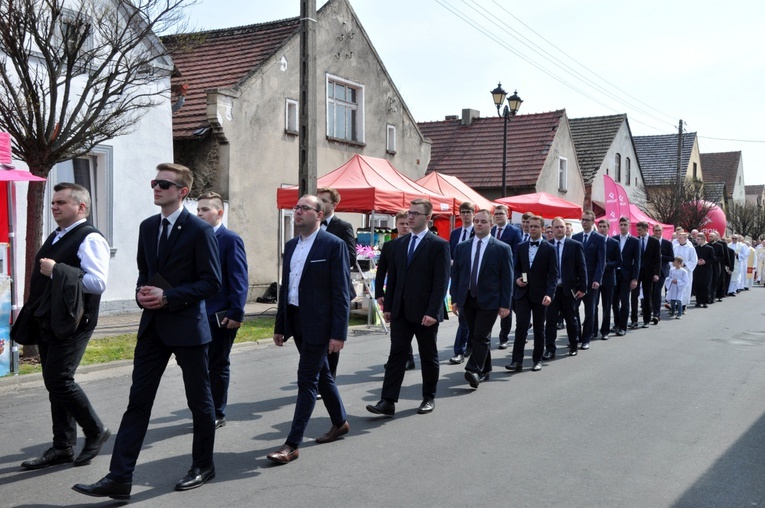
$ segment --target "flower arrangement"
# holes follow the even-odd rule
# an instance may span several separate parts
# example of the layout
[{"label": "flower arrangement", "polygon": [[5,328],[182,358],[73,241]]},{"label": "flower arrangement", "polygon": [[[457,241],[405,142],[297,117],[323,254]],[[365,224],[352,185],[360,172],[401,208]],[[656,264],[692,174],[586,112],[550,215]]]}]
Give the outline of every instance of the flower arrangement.
[{"label": "flower arrangement", "polygon": [[365,245],[357,244],[356,247],[357,259],[375,259],[377,254],[375,248]]}]

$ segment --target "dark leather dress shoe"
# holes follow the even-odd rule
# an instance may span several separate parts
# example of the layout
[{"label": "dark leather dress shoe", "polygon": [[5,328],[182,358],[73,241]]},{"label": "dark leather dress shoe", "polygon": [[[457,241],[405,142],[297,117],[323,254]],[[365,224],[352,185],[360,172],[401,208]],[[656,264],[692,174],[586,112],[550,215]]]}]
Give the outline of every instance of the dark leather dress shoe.
[{"label": "dark leather dress shoe", "polygon": [[89,464],[98,454],[106,441],[110,437],[111,433],[108,428],[104,427],[97,437],[91,438],[86,438],[84,446],[81,452],[74,461],[74,466],[81,466]]},{"label": "dark leather dress shoe", "polygon": [[375,405],[367,405],[366,408],[369,412],[380,415],[389,416],[394,416],[395,412],[395,404],[386,400],[382,399]]},{"label": "dark leather dress shoe", "polygon": [[118,482],[105,477],[93,484],[77,484],[72,487],[73,490],[82,494],[94,497],[109,497],[113,499],[128,500],[130,496],[132,486],[132,482]]},{"label": "dark leather dress shoe", "polygon": [[522,363],[518,362],[513,362],[510,364],[505,366],[506,369],[512,371],[520,372],[522,369]]},{"label": "dark leather dress shoe", "polygon": [[479,382],[484,383],[482,382],[486,382],[490,380],[490,372],[486,372],[485,374],[479,376]]},{"label": "dark leather dress shoe", "polygon": [[21,463],[21,467],[25,469],[32,470],[40,469],[60,464],[72,462],[74,460],[72,447],[69,447],[62,449],[51,447],[44,452],[41,457],[25,461]]},{"label": "dark leather dress shoe", "polygon": [[349,424],[346,420],[342,425],[338,426],[332,425],[329,431],[322,435],[316,438],[316,442],[320,444],[332,442],[345,435],[348,434],[350,429]]},{"label": "dark leather dress shoe", "polygon": [[287,444],[282,445],[278,450],[267,455],[267,459],[273,462],[280,464],[286,464],[299,458],[299,448],[293,448]]},{"label": "dark leather dress shoe", "polygon": [[226,421],[225,417],[222,417],[215,420],[215,429],[218,429],[225,426],[227,422]]},{"label": "dark leather dress shoe", "polygon": [[648,322],[644,322],[641,326],[641,328],[645,328],[643,329],[649,328],[649,324]]},{"label": "dark leather dress shoe", "polygon": [[506,341],[502,342],[500,342],[498,346],[498,349],[507,349],[508,347],[508,342]]},{"label": "dark leather dress shoe", "polygon": [[570,349],[568,353],[569,356],[577,356],[578,354],[578,352],[576,348],[572,349]]},{"label": "dark leather dress shoe", "polygon": [[480,383],[480,377],[477,373],[470,371],[466,371],[464,376],[465,378],[468,382],[471,388],[476,389],[477,389]]},{"label": "dark leather dress shoe", "polygon": [[544,360],[548,360],[555,359],[556,355],[555,353],[551,352],[547,351],[549,352],[545,352],[542,357]]},{"label": "dark leather dress shoe", "polygon": [[464,359],[464,355],[462,354],[457,354],[448,360],[452,364],[459,364],[463,363]]},{"label": "dark leather dress shoe", "polygon": [[421,404],[418,410],[418,414],[427,414],[432,413],[435,407],[434,399],[430,398],[425,398]]},{"label": "dark leather dress shoe", "polygon": [[532,372],[536,372],[541,371],[542,367],[541,362],[536,362],[538,363],[534,363],[531,370]]},{"label": "dark leather dress shoe", "polygon": [[406,371],[413,370],[415,369],[415,363],[413,359],[408,359],[406,363],[405,368]]},{"label": "dark leather dress shoe", "polygon": [[176,491],[184,491],[194,489],[199,487],[215,477],[215,470],[213,466],[203,469],[196,467],[192,467],[184,477],[176,483],[175,488]]},{"label": "dark leather dress shoe", "polygon": [[617,337],[618,336],[624,336],[626,335],[626,331],[621,329],[616,332]]}]

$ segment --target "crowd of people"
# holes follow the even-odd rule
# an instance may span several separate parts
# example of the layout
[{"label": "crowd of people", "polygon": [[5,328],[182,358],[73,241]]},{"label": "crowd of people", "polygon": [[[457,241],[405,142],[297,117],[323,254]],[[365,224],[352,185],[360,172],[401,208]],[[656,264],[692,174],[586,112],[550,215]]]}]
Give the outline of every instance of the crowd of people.
[{"label": "crowd of people", "polygon": [[[465,364],[465,380],[472,389],[489,380],[492,369],[492,331],[499,318],[498,350],[512,348],[507,371],[523,371],[529,331],[532,335],[531,372],[537,372],[558,354],[557,331],[565,327],[567,355],[575,356],[594,340],[626,335],[629,330],[659,325],[663,315],[681,319],[695,294],[695,307],[705,308],[752,287],[765,269],[765,240],[755,248],[737,234],[728,238],[677,228],[672,241],[663,238],[662,226],[637,222],[637,236],[631,236],[629,218],[619,218],[619,235],[609,236],[610,222],[587,210],[581,217],[583,231],[575,234],[563,218],[553,218],[546,237],[544,218],[526,212],[519,228],[509,223],[509,211],[505,205],[479,210],[469,201],[460,205],[461,226],[452,231],[448,242],[429,230],[434,210],[430,200],[416,199],[396,215],[397,237],[383,246],[376,276],[375,298],[390,326],[390,347],[379,401],[366,407],[371,414],[394,417],[406,370],[415,369],[412,342],[416,337],[422,376],[422,399],[418,414],[434,412],[440,368],[437,340],[439,325],[448,315],[447,292],[459,324],[449,364]],[[117,433],[108,474],[94,484],[76,484],[72,489],[88,496],[130,499],[133,474],[149,423],[154,400],[164,369],[173,354],[182,371],[187,402],[193,418],[192,468],[174,487],[181,491],[200,487],[215,476],[213,457],[215,432],[224,426],[230,371],[229,353],[242,319],[247,292],[247,262],[242,239],[222,225],[223,199],[214,192],[199,196],[197,218],[182,205],[194,181],[188,167],[162,163],[151,185],[160,212],[140,224],[136,302],[143,312],[138,332],[129,401]],[[97,322],[100,295],[105,290],[108,271],[108,246],[100,233],[87,223],[91,203],[87,190],[77,184],[58,184],[53,197],[52,213],[59,227],[36,254],[39,271],[33,274],[30,296],[13,327],[14,337],[23,343],[39,343],[45,384],[50,396],[54,443],[40,457],[22,462],[23,469],[40,469],[64,463],[88,465],[111,435],[73,377]],[[332,425],[316,442],[329,444],[351,431],[335,379],[341,350],[345,347],[353,288],[350,268],[356,264],[356,242],[350,225],[333,214],[341,198],[337,190],[326,188],[300,198],[293,210],[297,235],[286,243],[273,341],[280,348],[291,338],[299,351],[296,401],[292,425],[283,445],[266,458],[281,465],[296,460],[317,400],[322,400]],[[77,426],[82,428],[86,438],[81,454],[74,456]],[[76,320],[65,316],[64,310],[80,305]],[[56,291],[72,294],[71,301],[58,303]],[[511,343],[513,314],[517,323]]]}]

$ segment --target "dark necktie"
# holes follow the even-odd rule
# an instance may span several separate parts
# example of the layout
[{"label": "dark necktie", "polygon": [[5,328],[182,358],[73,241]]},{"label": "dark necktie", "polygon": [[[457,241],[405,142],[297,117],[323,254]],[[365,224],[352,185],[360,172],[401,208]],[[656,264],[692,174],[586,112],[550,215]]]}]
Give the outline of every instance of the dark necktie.
[{"label": "dark necktie", "polygon": [[561,246],[562,242],[557,240],[556,245],[556,255],[558,271],[559,279],[560,281],[561,275],[561,271],[560,273],[561,265]]},{"label": "dark necktie", "polygon": [[645,252],[645,246],[646,248],[645,241],[645,237],[641,237],[641,252]]},{"label": "dark necktie", "polygon": [[170,226],[170,222],[167,218],[163,218],[161,225],[160,239],[159,243],[158,252],[158,259],[162,259],[166,251],[168,242],[168,234]]},{"label": "dark necktie", "polygon": [[584,247],[585,245],[586,247],[588,240],[588,238],[589,234],[585,234],[583,238]]},{"label": "dark necktie", "polygon": [[534,242],[530,242],[530,246],[537,246],[537,248],[540,244],[540,242],[538,241],[532,241]]},{"label": "dark necktie", "polygon": [[[529,234],[524,234],[524,240],[522,241],[526,242],[524,241],[529,241],[530,239],[530,238]],[[538,241],[537,244],[538,246]]]},{"label": "dark necktie", "polygon": [[416,235],[412,235],[412,238],[410,242],[410,246],[408,251],[407,262],[407,268],[410,264],[414,253],[415,252],[416,242],[418,238]]},{"label": "dark necktie", "polygon": [[499,239],[501,238],[502,232],[504,228],[502,227],[498,227],[497,232],[496,238]]},{"label": "dark necktie", "polygon": [[466,240],[467,231],[468,230],[463,228],[463,232],[461,240],[460,240],[461,242]]},{"label": "dark necktie", "polygon": [[479,266],[481,246],[481,240],[477,241],[476,249],[471,272],[470,281],[470,295],[475,298],[476,296],[477,279]]}]

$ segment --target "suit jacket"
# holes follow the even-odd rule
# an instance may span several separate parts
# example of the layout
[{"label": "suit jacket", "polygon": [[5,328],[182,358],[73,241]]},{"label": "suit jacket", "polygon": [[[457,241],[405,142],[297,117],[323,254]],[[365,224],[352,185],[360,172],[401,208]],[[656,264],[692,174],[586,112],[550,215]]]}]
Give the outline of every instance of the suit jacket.
[{"label": "suit jacket", "polygon": [[221,286],[218,294],[205,301],[208,317],[212,316],[217,312],[226,310],[226,317],[237,322],[243,321],[245,304],[247,299],[249,285],[248,280],[248,268],[244,244],[240,236],[221,224],[215,234],[218,244],[221,269]]},{"label": "suit jacket", "polygon": [[[501,308],[509,309],[514,284],[513,267],[513,257],[511,248],[501,241],[489,236],[482,243],[483,253],[475,290],[478,307],[483,310],[493,310]],[[463,307],[468,296],[472,266],[471,252],[473,242],[462,242],[457,246],[452,266],[451,284],[450,289],[452,300],[459,308]]]},{"label": "suit jacket", "polygon": [[674,259],[674,252],[672,242],[668,240],[662,238],[660,241],[661,271],[661,276],[666,278],[668,276],[671,264]]},{"label": "suit jacket", "polygon": [[[456,246],[461,242],[462,233],[463,227],[459,227],[451,231],[449,242],[450,250],[450,254],[452,259],[454,258]],[[474,228],[471,228],[470,232],[466,239],[472,239],[475,232]]]},{"label": "suit jacket", "polygon": [[384,307],[387,312],[391,312],[392,318],[402,318],[419,325],[425,315],[429,316],[439,321],[443,321],[444,299],[446,295],[450,271],[451,257],[449,251],[449,243],[429,231],[417,246],[410,263],[407,267],[408,248],[412,232],[391,242],[391,246],[393,250],[388,271],[388,281],[384,297]]},{"label": "suit jacket", "polygon": [[[639,241],[634,237],[629,235],[621,252],[622,261],[619,269],[619,273],[624,281],[638,280],[640,273],[640,265],[641,257]],[[619,246],[620,239],[620,235],[615,235],[614,238]]]},{"label": "suit jacket", "polygon": [[[498,239],[511,246],[513,254],[517,249],[518,245],[522,242],[522,234],[520,230],[516,227],[512,225],[508,222],[504,227],[501,237]],[[497,228],[498,226],[494,225],[491,230],[491,236],[495,237]]]},{"label": "suit jacket", "polygon": [[535,304],[541,304],[545,295],[554,298],[557,284],[558,272],[555,248],[544,239],[540,239],[540,243],[533,264],[530,263],[529,254],[530,242],[524,242],[520,244],[514,258],[514,272],[516,280],[526,273],[528,283],[525,287],[515,286],[513,296],[514,301],[527,297]]},{"label": "suit jacket", "polygon": [[169,346],[196,346],[210,342],[211,338],[204,300],[213,296],[220,290],[221,278],[218,244],[211,226],[183,208],[168,238],[167,248],[161,260],[157,255],[161,216],[157,214],[143,221],[140,226],[137,257],[138,273],[137,287],[145,286],[155,274],[160,274],[172,287],[164,291],[168,304],[163,308],[156,310],[144,309],[139,323],[138,340],[142,338],[148,327],[153,324],[162,342]]},{"label": "suit jacket", "polygon": [[[661,260],[660,243],[655,237],[648,235],[645,249],[642,253],[641,258],[641,279],[651,279],[652,277],[661,275]],[[640,238],[637,238],[638,242],[640,246]]]},{"label": "suit jacket", "polygon": [[[350,275],[348,253],[345,243],[337,237],[320,229],[306,258],[298,286],[299,318],[304,342],[315,345],[328,344],[331,339],[346,340],[350,307]],[[288,241],[285,246],[282,276],[274,333],[283,335],[286,340],[295,334],[287,317],[288,294],[291,259],[300,238],[299,236]]]},{"label": "suit jacket", "polygon": [[606,238],[594,230],[592,230],[589,235],[587,244],[583,245],[584,233],[582,232],[573,235],[572,239],[582,243],[584,250],[588,278],[587,283],[587,287],[591,289],[593,281],[602,284],[602,280],[605,269],[606,259]]},{"label": "suit jacket", "polygon": [[[582,243],[572,239],[566,239],[563,245],[562,249],[560,269],[560,277],[564,291],[568,294],[579,291],[586,294],[588,287],[588,280]],[[556,250],[554,243],[552,248]]]},{"label": "suit jacket", "polygon": [[382,247],[377,267],[375,278],[375,300],[384,296],[384,292],[385,280],[390,262],[393,249],[393,242],[395,239],[384,243]]},{"label": "suit jacket", "polygon": [[327,226],[326,231],[336,236],[345,242],[349,258],[349,266],[355,266],[356,262],[356,239],[351,224],[333,215]]},{"label": "suit jacket", "polygon": [[605,287],[615,287],[617,274],[622,263],[622,259],[618,241],[610,237],[606,237],[606,260],[603,278],[601,285]]}]

